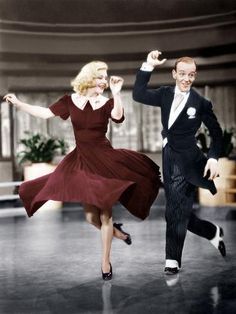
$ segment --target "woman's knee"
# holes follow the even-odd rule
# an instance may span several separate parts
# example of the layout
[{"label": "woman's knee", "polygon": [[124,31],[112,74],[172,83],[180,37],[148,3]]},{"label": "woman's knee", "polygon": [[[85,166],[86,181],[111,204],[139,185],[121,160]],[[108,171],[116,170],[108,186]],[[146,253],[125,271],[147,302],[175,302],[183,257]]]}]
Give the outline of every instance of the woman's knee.
[{"label": "woman's knee", "polygon": [[98,227],[100,227],[101,223],[100,221],[100,217],[98,213],[97,208],[91,205],[84,204],[84,208],[86,221],[90,224],[94,225]]},{"label": "woman's knee", "polygon": [[90,224],[94,225],[96,222],[94,215],[91,213],[87,213],[85,214],[86,220],[89,224]]},{"label": "woman's knee", "polygon": [[112,222],[112,215],[111,210],[101,210],[100,213],[100,218],[101,222],[103,225],[107,225],[110,224],[111,220]]}]

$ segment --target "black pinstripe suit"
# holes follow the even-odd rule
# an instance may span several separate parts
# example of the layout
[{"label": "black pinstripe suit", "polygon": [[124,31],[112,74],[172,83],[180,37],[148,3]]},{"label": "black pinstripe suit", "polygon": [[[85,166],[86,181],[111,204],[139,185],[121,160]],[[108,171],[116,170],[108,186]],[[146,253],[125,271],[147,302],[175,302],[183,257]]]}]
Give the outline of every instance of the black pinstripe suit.
[{"label": "black pinstripe suit", "polygon": [[[174,96],[174,87],[164,86],[157,89],[148,89],[147,85],[152,72],[138,71],[134,87],[133,96],[134,100],[148,105],[160,107],[163,129],[162,133],[163,138],[167,138],[168,143],[163,150],[163,176],[167,202],[166,209],[166,219],[167,223],[166,238],[166,258],[177,260],[180,267],[181,261],[182,251],[187,230],[210,240],[215,236],[216,228],[214,224],[197,218],[192,209],[193,205],[194,194],[196,186],[202,187],[210,190],[213,195],[217,192],[214,183],[203,177],[204,169],[208,158],[218,158],[221,151],[222,137],[222,131],[216,117],[213,112],[211,102],[202,97],[194,90],[190,88],[190,95],[184,108],[170,128],[168,128],[168,123],[170,111]],[[206,125],[210,133],[212,139],[209,152],[207,157],[202,153],[196,144],[195,135],[202,122]],[[194,108],[196,113],[190,120],[187,112],[189,108]]]}]

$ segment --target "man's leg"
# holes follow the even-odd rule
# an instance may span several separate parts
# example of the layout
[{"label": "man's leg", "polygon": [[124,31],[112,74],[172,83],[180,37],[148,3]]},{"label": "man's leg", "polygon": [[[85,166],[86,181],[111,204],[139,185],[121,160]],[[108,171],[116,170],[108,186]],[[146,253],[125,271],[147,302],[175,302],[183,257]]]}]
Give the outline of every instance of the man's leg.
[{"label": "man's leg", "polygon": [[191,214],[188,225],[188,230],[197,235],[201,237],[205,238],[209,240],[213,239],[216,233],[216,226],[210,222],[203,220],[199,218],[193,213],[191,213]]},{"label": "man's leg", "polygon": [[191,214],[188,225],[188,230],[197,235],[207,239],[208,240],[209,240],[214,247],[219,250],[220,254],[224,257],[226,256],[226,250],[225,245],[223,239],[223,229],[220,227],[210,222],[200,219],[193,213],[191,213]]},{"label": "man's leg", "polygon": [[168,261],[166,266],[175,264],[168,262],[174,260],[178,262],[178,266],[181,267],[181,260],[183,247],[186,234],[192,210],[194,197],[194,193],[195,187],[186,181],[184,177],[181,174],[180,170],[176,164],[172,164],[171,179],[168,184],[166,188],[166,196],[167,200],[166,211],[166,215],[165,215],[167,224],[166,233],[166,260]]}]

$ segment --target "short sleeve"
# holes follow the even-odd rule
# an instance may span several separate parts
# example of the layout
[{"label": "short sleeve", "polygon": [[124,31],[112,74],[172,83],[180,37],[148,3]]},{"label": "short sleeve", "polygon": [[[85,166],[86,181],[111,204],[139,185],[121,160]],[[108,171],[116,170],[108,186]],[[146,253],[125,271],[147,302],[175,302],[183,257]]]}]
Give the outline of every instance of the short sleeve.
[{"label": "short sleeve", "polygon": [[106,105],[106,109],[108,117],[109,118],[116,123],[122,123],[125,119],[124,115],[124,111],[123,109],[123,114],[121,118],[120,119],[116,119],[112,118],[111,113],[112,110],[114,106],[114,102],[113,99],[109,99],[109,100]]},{"label": "short sleeve", "polygon": [[50,105],[49,108],[53,113],[55,116],[59,116],[64,120],[68,119],[69,115],[70,115],[69,111],[68,102],[70,96],[66,95],[63,96],[63,97],[58,100],[58,101],[53,104]]}]

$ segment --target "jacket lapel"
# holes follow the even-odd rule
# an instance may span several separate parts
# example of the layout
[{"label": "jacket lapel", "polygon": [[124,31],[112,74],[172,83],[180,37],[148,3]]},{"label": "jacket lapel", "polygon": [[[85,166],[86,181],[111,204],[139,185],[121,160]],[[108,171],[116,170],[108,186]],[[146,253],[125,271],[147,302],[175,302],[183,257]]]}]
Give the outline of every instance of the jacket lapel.
[{"label": "jacket lapel", "polygon": [[171,87],[169,92],[165,95],[164,113],[163,118],[164,119],[163,123],[165,128],[168,129],[168,124],[170,113],[171,107],[174,97],[174,87]]},{"label": "jacket lapel", "polygon": [[186,103],[182,110],[179,114],[178,116],[169,129],[169,130],[174,126],[184,113],[186,111],[186,107],[187,109],[193,102],[194,94],[193,96],[192,88],[190,91],[190,94]]}]

